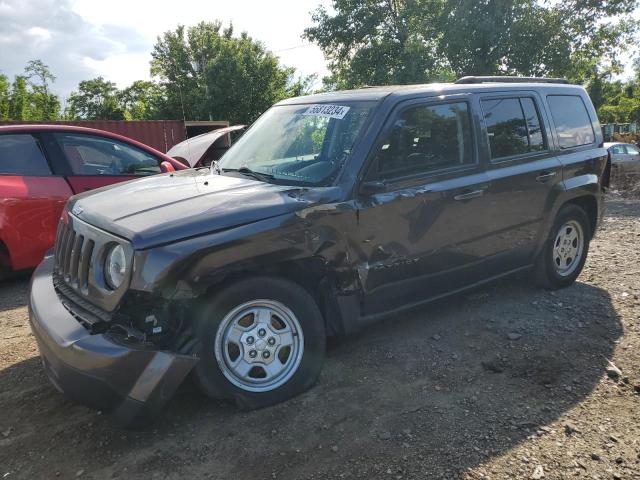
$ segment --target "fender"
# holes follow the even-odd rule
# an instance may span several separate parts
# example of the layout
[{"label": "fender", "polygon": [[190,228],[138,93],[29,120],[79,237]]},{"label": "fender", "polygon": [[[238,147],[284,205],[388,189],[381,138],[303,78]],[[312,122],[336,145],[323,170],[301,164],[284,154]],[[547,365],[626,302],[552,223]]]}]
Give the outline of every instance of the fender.
[{"label": "fender", "polygon": [[[537,245],[534,258],[537,256],[543,247],[551,228],[560,209],[564,205],[579,198],[583,198],[587,197],[595,200],[597,207],[596,217],[599,223],[602,214],[603,198],[603,194],[599,178],[596,174],[589,173],[573,177],[569,179],[558,182],[549,196],[545,210],[550,213],[546,216],[539,233],[537,241]],[[592,225],[594,233],[598,225]]]},{"label": "fender", "polygon": [[345,333],[355,328],[360,302],[360,289],[345,231],[356,223],[356,209],[349,202],[336,204],[316,206],[208,235],[136,252],[134,260],[134,271],[130,286],[131,290],[146,292],[166,300],[185,300],[195,298],[243,275],[256,274],[281,275],[306,287],[319,302],[327,321],[329,331]]}]

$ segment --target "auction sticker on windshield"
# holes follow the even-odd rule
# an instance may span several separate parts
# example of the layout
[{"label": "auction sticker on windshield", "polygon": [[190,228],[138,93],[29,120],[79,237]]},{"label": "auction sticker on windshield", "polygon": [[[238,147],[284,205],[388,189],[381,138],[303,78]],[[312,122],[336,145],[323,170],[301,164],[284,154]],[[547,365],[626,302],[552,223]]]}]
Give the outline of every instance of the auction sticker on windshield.
[{"label": "auction sticker on windshield", "polygon": [[332,118],[341,119],[346,115],[350,108],[351,107],[337,105],[325,104],[316,104],[310,106],[302,115],[316,116]]}]

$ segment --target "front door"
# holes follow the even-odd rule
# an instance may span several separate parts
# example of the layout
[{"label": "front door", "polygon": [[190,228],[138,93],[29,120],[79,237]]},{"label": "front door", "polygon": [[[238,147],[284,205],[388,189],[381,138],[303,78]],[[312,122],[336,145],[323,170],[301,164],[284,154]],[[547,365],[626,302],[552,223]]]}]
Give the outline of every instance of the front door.
[{"label": "front door", "polygon": [[80,193],[101,187],[161,172],[159,159],[150,154],[123,142],[110,138],[73,132],[53,134],[62,156],[65,160],[67,173],[66,177],[75,193]]},{"label": "front door", "polygon": [[450,99],[437,102],[413,101],[402,104],[393,115],[377,145],[358,194],[358,219],[356,241],[352,246],[356,259],[359,279],[364,292],[364,314],[371,315],[418,303],[425,299],[451,291],[478,280],[482,271],[483,252],[479,248],[486,231],[486,212],[483,197],[490,184],[478,160],[476,145],[477,127],[472,119],[470,102],[467,96],[457,96]]}]

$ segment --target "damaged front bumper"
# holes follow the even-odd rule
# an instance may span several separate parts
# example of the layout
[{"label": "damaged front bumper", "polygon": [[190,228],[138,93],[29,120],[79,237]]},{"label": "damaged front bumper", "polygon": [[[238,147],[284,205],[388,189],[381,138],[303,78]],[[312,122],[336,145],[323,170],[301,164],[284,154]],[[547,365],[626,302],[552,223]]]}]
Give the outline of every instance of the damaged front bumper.
[{"label": "damaged front bumper", "polygon": [[62,303],[54,288],[52,279],[53,257],[49,256],[37,268],[32,277],[29,304],[29,315],[31,327],[38,344],[46,373],[56,388],[75,401],[111,413],[125,425],[138,422],[153,415],[165,404],[197,362],[195,357],[119,343],[107,334],[92,334],[75,319]]}]

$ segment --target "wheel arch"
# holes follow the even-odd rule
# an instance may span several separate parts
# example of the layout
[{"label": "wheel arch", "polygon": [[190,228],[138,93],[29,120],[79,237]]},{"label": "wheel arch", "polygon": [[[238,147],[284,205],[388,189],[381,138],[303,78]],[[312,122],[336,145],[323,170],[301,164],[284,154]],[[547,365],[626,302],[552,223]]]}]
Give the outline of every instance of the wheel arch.
[{"label": "wheel arch", "polygon": [[576,205],[585,211],[590,223],[590,238],[592,238],[595,234],[598,222],[598,203],[596,199],[593,195],[584,195],[572,198],[563,203],[558,211],[567,205]]},{"label": "wheel arch", "polygon": [[305,289],[316,302],[325,323],[325,330],[329,336],[344,333],[344,325],[342,312],[335,298],[336,291],[334,278],[324,258],[313,256],[309,257],[289,260],[253,267],[240,268],[228,273],[223,277],[218,277],[209,283],[203,295],[207,296],[213,294],[222,287],[249,278],[259,276],[274,277],[289,281],[298,285]]}]

